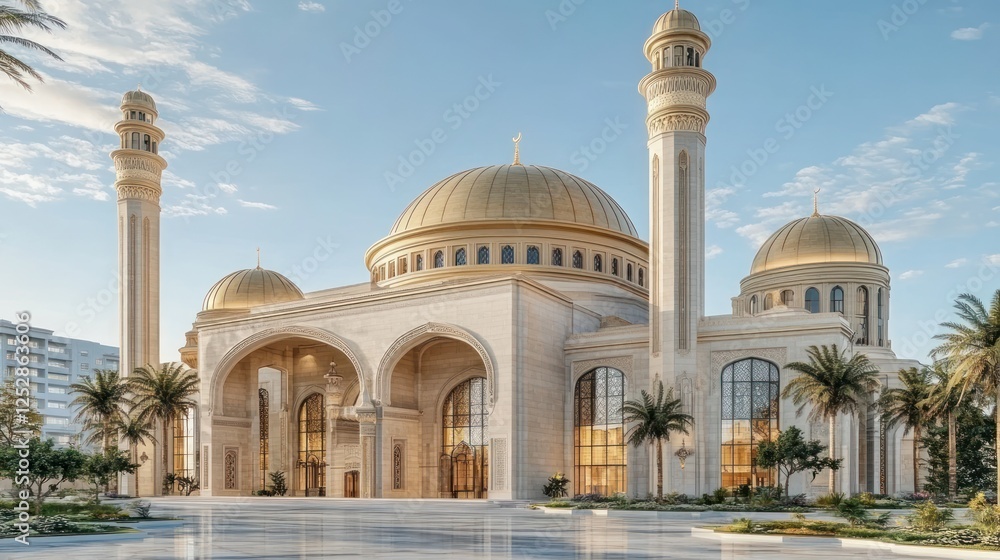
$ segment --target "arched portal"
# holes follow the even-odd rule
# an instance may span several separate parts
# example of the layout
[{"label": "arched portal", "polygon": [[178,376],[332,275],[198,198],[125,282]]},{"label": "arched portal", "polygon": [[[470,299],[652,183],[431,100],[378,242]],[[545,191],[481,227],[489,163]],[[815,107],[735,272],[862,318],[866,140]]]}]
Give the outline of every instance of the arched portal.
[{"label": "arched portal", "polygon": [[577,494],[597,494],[608,496],[627,491],[627,454],[623,413],[626,388],[624,373],[614,368],[600,367],[580,376],[574,392],[574,463],[575,471],[574,486]]},{"label": "arched portal", "polygon": [[298,459],[296,463],[297,472],[298,490],[306,496],[326,496],[326,468],[327,464],[326,443],[326,418],[323,394],[314,393],[301,404],[298,414]]},{"label": "arched portal", "polygon": [[444,491],[454,498],[488,498],[489,457],[488,442],[488,411],[486,401],[486,378],[475,377],[459,384],[446,397],[442,411],[442,461],[447,465],[448,477]]}]

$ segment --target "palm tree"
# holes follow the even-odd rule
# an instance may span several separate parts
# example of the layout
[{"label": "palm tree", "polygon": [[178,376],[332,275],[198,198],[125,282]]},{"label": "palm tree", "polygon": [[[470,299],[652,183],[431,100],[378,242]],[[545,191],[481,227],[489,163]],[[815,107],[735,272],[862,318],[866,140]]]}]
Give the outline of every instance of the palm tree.
[{"label": "palm tree", "polygon": [[[782,394],[783,399],[791,397],[798,407],[797,416],[801,414],[807,405],[813,405],[809,417],[811,421],[826,420],[829,424],[829,450],[831,459],[836,459],[836,417],[842,413],[858,413],[869,395],[877,391],[880,385],[877,378],[878,370],[864,354],[857,354],[848,359],[845,352],[840,352],[835,344],[831,348],[825,345],[808,347],[807,352],[810,362],[789,362],[785,367],[801,374],[789,382]],[[835,492],[835,470],[830,470],[828,490],[831,494]]]},{"label": "palm tree", "polygon": [[192,396],[199,392],[199,379],[195,371],[182,364],[172,362],[162,364],[158,369],[150,364],[134,370],[133,375],[128,378],[134,397],[134,410],[139,421],[149,424],[155,421],[160,421],[162,430],[161,449],[163,474],[169,473],[166,446],[168,439],[168,432],[176,418],[187,415],[196,404]]},{"label": "palm tree", "polygon": [[[961,390],[961,395],[976,390],[996,397],[995,415],[1000,419],[1000,290],[996,290],[988,311],[982,301],[968,292],[959,296],[955,305],[960,322],[946,322],[941,325],[951,331],[934,336],[943,342],[931,352],[932,357],[946,358],[954,371],[948,386]],[[1000,449],[1000,422],[997,421],[995,446]],[[997,453],[997,463],[1000,468],[1000,453]],[[1000,476],[996,487],[1000,494]]]},{"label": "palm tree", "polygon": [[945,360],[937,360],[929,370],[935,382],[930,385],[928,397],[926,401],[930,418],[936,417],[942,414],[946,416],[948,435],[949,484],[948,489],[949,499],[956,500],[958,491],[957,440],[957,412],[963,397],[950,383],[953,373]]},{"label": "palm tree", "polygon": [[152,426],[149,422],[142,420],[136,415],[127,415],[120,420],[117,429],[120,440],[129,446],[132,462],[137,463],[137,456],[138,446],[147,444],[147,440],[155,443],[156,439],[151,430]]},{"label": "palm tree", "polygon": [[[58,55],[43,45],[14,34],[29,28],[40,29],[49,32],[55,27],[62,29],[66,28],[65,22],[42,11],[38,0],[16,0],[23,8],[6,5],[0,5],[0,45],[7,43],[22,48],[39,51],[58,60],[62,60]],[[0,71],[27,90],[31,92],[31,86],[26,80],[30,77],[42,82],[42,76],[29,65],[3,49],[0,49]]]},{"label": "palm tree", "polygon": [[650,443],[655,443],[657,466],[657,498],[662,500],[663,476],[662,451],[662,441],[669,441],[671,433],[676,432],[688,434],[693,422],[693,417],[681,412],[682,403],[680,399],[673,399],[673,388],[665,394],[662,382],[658,380],[656,384],[657,395],[655,399],[643,389],[640,394],[641,400],[630,400],[625,402],[623,406],[624,419],[625,423],[635,423],[627,432],[627,442],[636,447]]},{"label": "palm tree", "polygon": [[71,392],[77,395],[70,405],[79,408],[75,419],[82,422],[84,429],[91,432],[85,441],[91,444],[101,443],[101,450],[105,451],[114,445],[116,440],[115,432],[124,414],[125,407],[131,404],[128,392],[128,385],[125,379],[119,376],[119,372],[115,370],[95,370],[93,379],[85,378],[80,382],[70,385]]},{"label": "palm tree", "polygon": [[929,406],[927,401],[931,391],[931,374],[928,368],[912,368],[899,370],[898,377],[903,387],[884,390],[877,405],[881,412],[882,419],[887,431],[899,425],[904,427],[904,436],[912,430],[913,434],[912,446],[913,462],[913,493],[919,492],[919,448],[921,440],[921,428],[929,418]]}]

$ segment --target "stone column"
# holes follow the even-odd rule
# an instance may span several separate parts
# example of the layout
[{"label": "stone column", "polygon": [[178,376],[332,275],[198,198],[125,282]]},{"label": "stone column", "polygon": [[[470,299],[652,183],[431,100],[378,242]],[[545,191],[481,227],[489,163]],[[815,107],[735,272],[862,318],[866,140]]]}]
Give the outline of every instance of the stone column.
[{"label": "stone column", "polygon": [[325,415],[327,420],[325,454],[323,460],[326,464],[324,471],[325,475],[325,491],[327,496],[331,496],[335,487],[334,452],[337,442],[336,436],[337,420],[340,413],[340,407],[343,394],[343,377],[338,374],[335,362],[331,362],[329,371],[324,377],[327,381],[325,396]]},{"label": "stone column", "polygon": [[360,476],[361,498],[370,498],[377,497],[377,470],[376,460],[377,432],[376,428],[377,416],[374,409],[358,411],[358,417],[360,433],[361,457],[362,466]]}]

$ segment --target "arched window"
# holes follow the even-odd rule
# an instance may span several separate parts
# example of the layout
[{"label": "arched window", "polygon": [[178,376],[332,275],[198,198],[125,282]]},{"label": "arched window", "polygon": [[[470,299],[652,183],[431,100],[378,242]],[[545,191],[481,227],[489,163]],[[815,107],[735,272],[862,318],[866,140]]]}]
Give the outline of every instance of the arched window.
[{"label": "arched window", "polygon": [[620,276],[619,263],[618,259],[613,257],[611,265],[611,271],[612,275],[616,276]]},{"label": "arched window", "polygon": [[857,316],[858,326],[858,331],[856,334],[857,343],[863,345],[869,345],[869,292],[866,287],[862,286],[858,288],[857,299],[857,306],[855,311]]},{"label": "arched window", "polygon": [[175,417],[173,429],[173,472],[178,476],[196,477],[195,466],[195,412],[193,408],[187,408],[185,414]]},{"label": "arched window", "polygon": [[140,149],[140,132],[133,132],[131,136],[131,144],[130,149]]},{"label": "arched window", "polygon": [[450,392],[445,401],[442,413],[443,437],[442,458],[446,464],[443,470],[443,487],[454,498],[486,498],[488,479],[488,421],[486,401],[487,386],[485,378],[477,377],[461,383]]},{"label": "arched window", "polygon": [[515,260],[515,254],[514,249],[511,245],[507,245],[502,248],[501,257],[501,264],[514,264]]},{"label": "arched window", "polygon": [[640,287],[645,287],[645,270],[642,268],[640,268],[638,274],[638,283]]},{"label": "arched window", "polygon": [[583,254],[579,251],[575,251],[573,255],[573,268],[578,269],[583,269]]},{"label": "arched window", "polygon": [[234,490],[238,489],[238,471],[238,451],[230,449],[226,451],[224,459],[224,489],[229,490]]},{"label": "arched window", "polygon": [[601,255],[594,255],[594,272],[603,272],[603,261]]},{"label": "arched window", "polygon": [[465,248],[461,248],[456,251],[455,256],[455,265],[462,266],[467,264],[467,257]]},{"label": "arched window", "polygon": [[820,313],[820,295],[819,290],[811,286],[806,292],[805,297],[805,309],[812,313]]},{"label": "arched window", "polygon": [[151,140],[149,135],[145,134],[144,136],[143,134],[143,150],[146,151],[151,151]]},{"label": "arched window", "polygon": [[140,111],[139,113],[138,111],[138,120],[145,122],[146,118],[145,117],[145,113]]},{"label": "arched window", "polygon": [[884,318],[885,320],[884,305],[885,305],[884,298],[883,289],[879,288],[877,292],[877,326],[878,346],[885,346],[884,326],[885,324]]},{"label": "arched window", "polygon": [[632,264],[628,264],[626,268],[626,277],[627,281],[632,282],[633,280],[633,266]]},{"label": "arched window", "polygon": [[756,294],[750,298],[749,305],[749,311],[750,315],[756,315],[758,311],[758,300]]},{"label": "arched window", "polygon": [[478,249],[477,254],[477,264],[485,265],[490,263],[490,250],[488,246],[483,246]]},{"label": "arched window", "polygon": [[259,489],[265,489],[267,485],[267,476],[269,464],[269,395],[267,389],[261,388],[258,391],[258,411],[259,433]]},{"label": "arched window", "polygon": [[601,367],[583,375],[576,384],[574,402],[575,486],[577,494],[597,494],[608,496],[627,491],[626,479],[627,455],[623,410],[626,388],[626,381],[623,373],[617,369]]},{"label": "arched window", "polygon": [[559,266],[559,267],[563,266],[563,253],[562,249],[557,248],[552,251],[552,257],[551,262],[552,266]]},{"label": "arched window", "polygon": [[152,153],[156,154],[158,153],[157,148],[157,143],[158,142],[154,141],[152,143]]},{"label": "arched window", "polygon": [[445,266],[444,259],[444,255],[442,251],[437,251],[434,256],[434,268],[441,268]]},{"label": "arched window", "polygon": [[129,119],[131,120],[135,120],[137,119],[137,115],[135,111],[130,111],[129,114]]},{"label": "arched window", "polygon": [[527,250],[527,257],[526,262],[530,265],[540,265],[540,252],[537,246],[529,246]]},{"label": "arched window", "polygon": [[298,466],[298,489],[304,492],[306,496],[325,496],[325,456],[326,446],[324,397],[320,394],[316,393],[307,398],[300,407],[298,418],[298,433],[299,439],[297,468]]},{"label": "arched window", "polygon": [[844,291],[839,285],[831,290],[830,303],[830,311],[835,312],[844,313]]},{"label": "arched window", "polygon": [[393,444],[392,457],[392,486],[393,490],[401,490],[405,488],[405,456],[404,445],[401,441]]},{"label": "arched window", "polygon": [[779,435],[779,369],[775,364],[755,358],[750,358],[727,365],[722,369],[722,429],[721,433],[722,451],[721,455],[722,487],[733,488],[746,484],[753,487],[770,486],[774,483],[774,472],[756,467],[756,454],[760,443],[773,440]]},{"label": "arched window", "polygon": [[773,294],[769,293],[765,295],[764,302],[764,311],[767,311],[773,308]]},{"label": "arched window", "polygon": [[794,305],[794,292],[791,290],[783,290],[780,295],[781,303],[782,305],[790,307],[790,306]]},{"label": "arched window", "polygon": [[422,255],[417,255],[415,258],[415,271],[420,271],[424,270],[424,260]]}]

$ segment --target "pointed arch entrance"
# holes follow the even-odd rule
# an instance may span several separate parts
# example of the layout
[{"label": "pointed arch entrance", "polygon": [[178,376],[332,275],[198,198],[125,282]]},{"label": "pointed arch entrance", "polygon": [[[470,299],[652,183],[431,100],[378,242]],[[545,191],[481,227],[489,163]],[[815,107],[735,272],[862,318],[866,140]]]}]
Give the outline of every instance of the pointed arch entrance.
[{"label": "pointed arch entrance", "polygon": [[446,397],[442,411],[442,466],[448,475],[441,480],[447,485],[443,490],[453,498],[479,499],[488,497],[489,464],[488,431],[488,411],[486,397],[486,378],[474,377],[459,384]]}]

